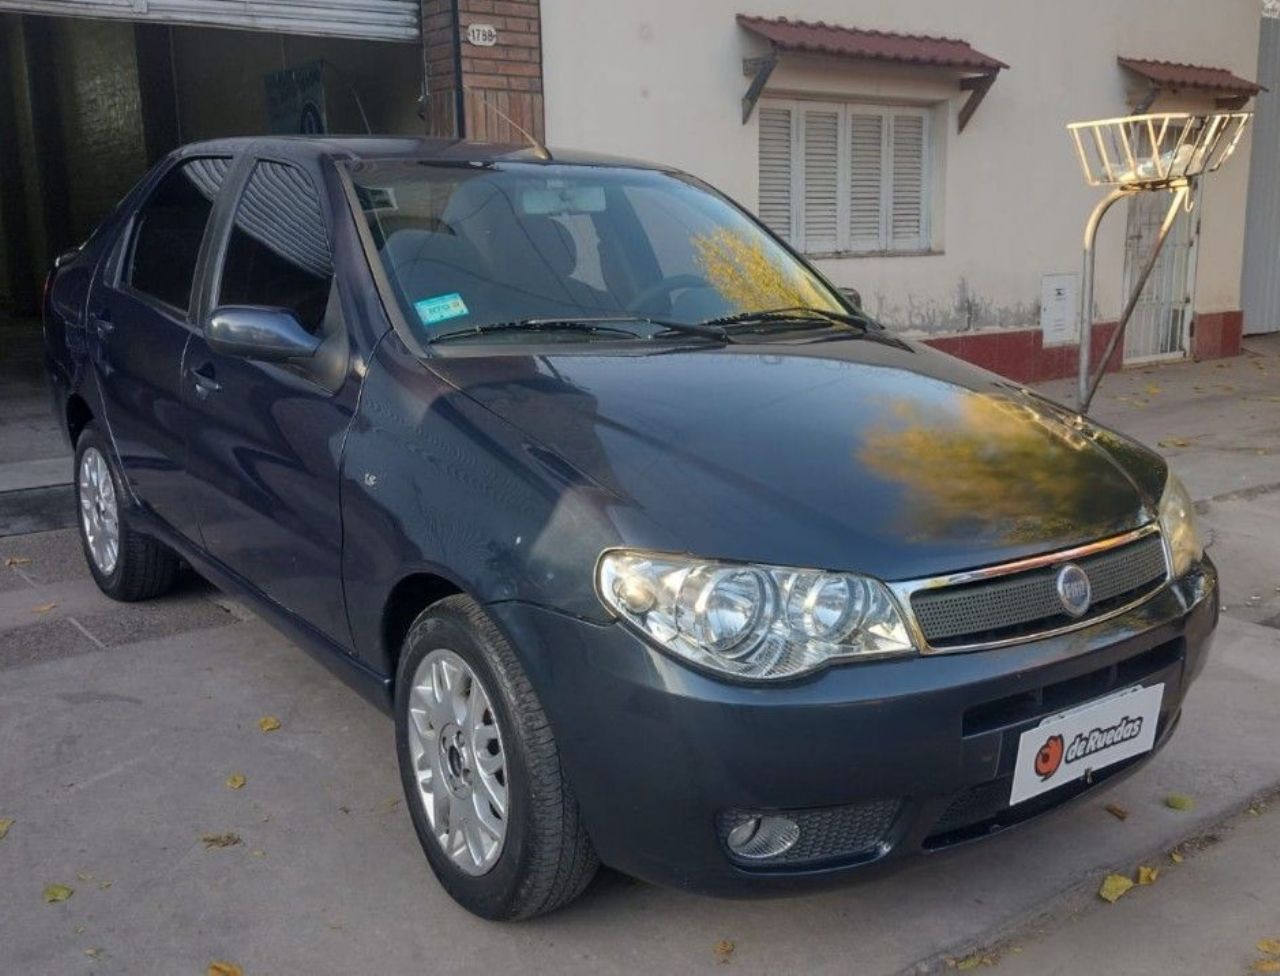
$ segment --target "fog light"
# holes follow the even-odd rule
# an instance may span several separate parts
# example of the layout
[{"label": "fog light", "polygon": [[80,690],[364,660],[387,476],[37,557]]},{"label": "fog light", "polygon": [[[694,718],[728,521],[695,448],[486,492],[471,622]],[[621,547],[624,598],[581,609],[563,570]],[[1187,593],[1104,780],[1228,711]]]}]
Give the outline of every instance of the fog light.
[{"label": "fog light", "polygon": [[800,835],[799,827],[793,820],[782,816],[751,816],[729,831],[726,841],[731,851],[739,857],[750,859],[763,859],[776,857],[784,853],[796,843]]}]

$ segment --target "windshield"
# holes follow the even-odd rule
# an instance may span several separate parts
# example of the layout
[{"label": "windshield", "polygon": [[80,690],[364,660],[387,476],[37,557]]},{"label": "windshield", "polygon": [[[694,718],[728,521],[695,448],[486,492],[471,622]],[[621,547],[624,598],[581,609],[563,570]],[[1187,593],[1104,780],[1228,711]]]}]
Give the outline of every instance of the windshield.
[{"label": "windshield", "polygon": [[839,313],[846,308],[833,290],[728,201],[678,175],[637,169],[518,163],[448,165],[396,162],[353,166],[352,178],[379,257],[406,320],[423,342],[476,329],[476,339],[520,332],[520,328],[482,331],[479,327],[563,319],[625,321],[626,328],[553,332],[572,341],[672,331],[662,325],[698,323],[748,312],[798,306]]}]

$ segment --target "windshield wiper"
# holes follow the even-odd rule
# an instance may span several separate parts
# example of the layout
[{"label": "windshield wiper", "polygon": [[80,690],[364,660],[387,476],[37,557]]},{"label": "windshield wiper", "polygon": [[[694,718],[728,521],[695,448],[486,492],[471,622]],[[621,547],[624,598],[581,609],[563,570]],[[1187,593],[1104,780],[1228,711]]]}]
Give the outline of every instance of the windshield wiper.
[{"label": "windshield wiper", "polygon": [[725,329],[713,325],[686,323],[637,315],[622,316],[529,318],[481,324],[439,333],[428,341],[433,342],[504,331],[529,331],[533,332],[572,331],[596,335],[611,334],[637,339],[647,338],[637,333],[619,326],[629,323],[636,323],[656,326],[665,332],[685,333],[720,340],[726,339]]},{"label": "windshield wiper", "polygon": [[860,328],[864,331],[874,328],[879,328],[879,324],[864,313],[847,313],[802,305],[796,305],[770,309],[737,313],[706,320],[699,324],[706,326],[727,327],[772,322],[793,322],[808,319],[819,319]]}]

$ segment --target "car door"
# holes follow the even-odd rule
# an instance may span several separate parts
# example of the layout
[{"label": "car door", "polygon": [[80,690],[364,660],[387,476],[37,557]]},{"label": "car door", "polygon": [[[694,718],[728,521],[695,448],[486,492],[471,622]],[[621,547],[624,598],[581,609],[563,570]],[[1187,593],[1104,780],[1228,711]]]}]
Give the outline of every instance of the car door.
[{"label": "car door", "polygon": [[88,300],[89,342],[103,400],[104,418],[122,470],[137,499],[177,531],[195,540],[197,534],[190,484],[185,467],[185,437],[192,417],[181,395],[183,354],[193,331],[191,311],[196,272],[216,199],[230,168],[230,157],[211,157],[180,160],[161,177],[128,222],[105,263]]},{"label": "car door", "polygon": [[193,335],[185,359],[185,393],[197,418],[187,431],[189,468],[196,483],[194,495],[203,549],[266,596],[344,646],[350,645],[341,581],[341,538],[339,468],[343,439],[355,407],[360,379],[350,371],[349,339],[332,262],[329,225],[313,175],[295,164],[269,159],[254,159],[228,217],[215,232],[204,322],[219,305],[254,306],[287,309],[322,342],[313,358],[280,364],[221,354],[211,347],[203,330]]}]

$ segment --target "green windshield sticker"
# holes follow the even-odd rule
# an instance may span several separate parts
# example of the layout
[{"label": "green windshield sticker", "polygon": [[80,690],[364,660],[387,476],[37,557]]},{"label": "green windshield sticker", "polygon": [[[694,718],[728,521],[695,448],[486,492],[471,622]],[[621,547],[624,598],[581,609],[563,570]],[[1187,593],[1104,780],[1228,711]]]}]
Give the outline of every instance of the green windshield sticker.
[{"label": "green windshield sticker", "polygon": [[422,323],[430,325],[467,315],[469,311],[460,294],[456,293],[445,294],[417,301],[414,306]]}]

